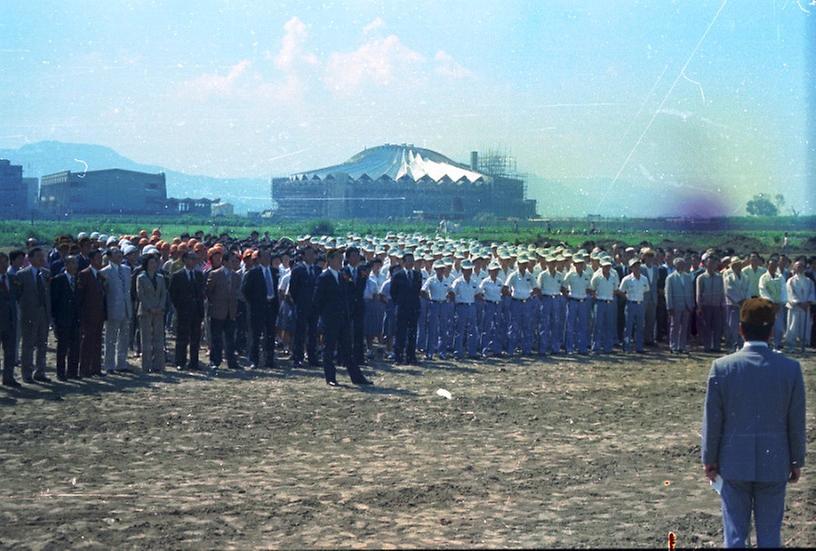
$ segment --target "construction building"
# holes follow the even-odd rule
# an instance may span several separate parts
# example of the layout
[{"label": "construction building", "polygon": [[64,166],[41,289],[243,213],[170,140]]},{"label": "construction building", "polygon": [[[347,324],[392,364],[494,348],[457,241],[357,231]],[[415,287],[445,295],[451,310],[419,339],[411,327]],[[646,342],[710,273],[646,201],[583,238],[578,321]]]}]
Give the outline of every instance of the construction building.
[{"label": "construction building", "polygon": [[341,164],[272,180],[272,199],[277,205],[276,216],[290,219],[321,218],[337,219],[386,218],[471,219],[480,215],[525,219],[536,216],[536,201],[527,199],[524,181],[516,172],[515,162],[509,155],[494,153],[480,159],[476,152],[471,153],[471,165],[458,163],[437,152],[407,144],[388,144],[364,150]]}]

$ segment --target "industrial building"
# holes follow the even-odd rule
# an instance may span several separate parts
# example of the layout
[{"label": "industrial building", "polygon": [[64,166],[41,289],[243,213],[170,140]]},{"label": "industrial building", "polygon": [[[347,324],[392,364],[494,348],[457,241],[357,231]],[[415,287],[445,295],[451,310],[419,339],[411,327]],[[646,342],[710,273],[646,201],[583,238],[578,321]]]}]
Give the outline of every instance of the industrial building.
[{"label": "industrial building", "polygon": [[65,216],[75,214],[162,214],[167,212],[166,182],[164,173],[152,174],[120,169],[106,169],[97,171],[77,172],[65,171],[41,177],[40,186],[40,199],[39,204],[41,211],[52,215]]},{"label": "industrial building", "polygon": [[524,181],[517,173],[513,159],[505,154],[491,153],[481,159],[476,152],[471,153],[471,165],[458,163],[437,152],[407,144],[387,144],[364,150],[341,164],[272,180],[272,199],[277,205],[275,216],[294,219],[315,218],[343,219],[354,218],[373,218],[380,219],[413,217],[435,219],[471,219],[480,215],[525,219],[536,216],[536,201],[527,199]]},{"label": "industrial building", "polygon": [[26,217],[31,213],[27,206],[26,188],[22,174],[22,165],[12,165],[10,160],[0,159],[0,197],[2,197],[2,201],[0,201],[0,217],[5,218],[21,218]]}]

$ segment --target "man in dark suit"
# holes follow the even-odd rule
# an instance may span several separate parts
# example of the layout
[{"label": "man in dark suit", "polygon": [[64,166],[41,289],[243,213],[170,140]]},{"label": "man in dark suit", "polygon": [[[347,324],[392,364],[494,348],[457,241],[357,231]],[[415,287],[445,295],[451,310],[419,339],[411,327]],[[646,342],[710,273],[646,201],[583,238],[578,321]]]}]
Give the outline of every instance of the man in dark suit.
[{"label": "man in dark suit", "polygon": [[324,330],[324,340],[323,363],[325,379],[329,386],[336,387],[335,353],[337,352],[342,360],[346,360],[349,375],[353,384],[372,384],[362,374],[350,351],[351,340],[350,291],[351,286],[347,274],[341,273],[341,257],[339,251],[330,251],[327,256],[328,268],[318,277],[313,300],[317,315],[321,318]]},{"label": "man in dark suit", "polygon": [[423,281],[420,271],[414,269],[414,257],[412,253],[405,252],[402,259],[402,268],[393,275],[390,292],[397,311],[397,318],[395,358],[395,363],[417,364],[416,351],[417,330],[420,302],[419,298]]},{"label": "man in dark suit", "polygon": [[251,329],[253,337],[250,349],[250,359],[254,367],[260,368],[260,354],[261,334],[264,339],[264,345],[265,367],[271,369],[275,367],[275,343],[276,325],[279,305],[278,298],[278,271],[271,266],[272,259],[270,249],[264,248],[258,252],[258,264],[246,273],[242,285],[242,292],[247,302],[249,308]]},{"label": "man in dark suit", "polygon": [[51,313],[57,340],[57,378],[62,381],[73,378],[79,378],[80,320],[77,295],[77,276],[78,264],[76,256],[67,256],[62,259],[63,265],[63,272],[51,280]]},{"label": "man in dark suit", "polygon": [[358,365],[364,364],[364,312],[365,308],[363,296],[365,291],[367,276],[361,277],[364,272],[360,263],[360,253],[357,247],[352,246],[347,248],[345,252],[346,264],[343,270],[350,284],[350,312],[352,328],[352,344],[351,348],[353,361]]},{"label": "man in dark suit", "polygon": [[781,547],[781,527],[783,519],[786,483],[799,481],[806,452],[805,391],[800,364],[769,348],[768,343],[775,324],[776,314],[773,302],[760,298],[745,300],[740,311],[740,332],[746,343],[740,351],[714,361],[709,374],[702,433],[702,459],[706,477],[715,482],[720,474],[725,547],[744,547],[751,528],[752,512],[755,520],[758,547]]},{"label": "man in dark suit", "polygon": [[[176,312],[177,325],[176,334],[175,365],[178,370],[188,369],[192,371],[199,371],[199,354],[201,335],[201,327],[204,319],[205,297],[205,282],[203,273],[195,268],[199,260],[195,252],[189,250],[183,254],[184,268],[172,274],[169,291],[170,298]],[[186,358],[189,350],[189,364]]]},{"label": "man in dark suit", "polygon": [[319,365],[317,358],[317,319],[313,302],[314,292],[320,270],[315,264],[315,251],[311,246],[307,246],[302,251],[303,261],[293,268],[290,278],[288,299],[292,301],[295,317],[295,327],[292,356],[295,367],[301,367],[304,357],[304,341],[305,343],[310,367]]},{"label": "man in dark suit", "polygon": [[102,264],[102,252],[98,249],[92,249],[87,256],[89,263],[88,267],[78,272],[76,292],[80,323],[80,355],[79,368],[81,376],[85,377],[97,375],[105,376],[101,369],[102,337],[106,312],[104,277],[101,272]]},{"label": "man in dark suit", "polygon": [[3,349],[3,361],[2,382],[3,386],[16,387],[22,386],[14,378],[14,367],[16,356],[16,300],[15,296],[16,288],[13,282],[14,276],[8,273],[9,259],[8,254],[0,252],[0,344]]}]

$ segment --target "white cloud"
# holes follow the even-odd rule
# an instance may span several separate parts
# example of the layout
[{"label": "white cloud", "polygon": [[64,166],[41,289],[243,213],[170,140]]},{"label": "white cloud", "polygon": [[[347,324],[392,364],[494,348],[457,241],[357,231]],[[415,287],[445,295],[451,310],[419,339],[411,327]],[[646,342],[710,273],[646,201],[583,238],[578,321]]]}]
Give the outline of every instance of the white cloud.
[{"label": "white cloud", "polygon": [[473,73],[468,69],[459,63],[449,54],[442,50],[438,50],[435,55],[435,61],[436,65],[433,71],[438,75],[453,79],[463,79],[472,77]]},{"label": "white cloud", "polygon": [[355,91],[362,83],[369,81],[376,85],[385,86],[400,78],[412,79],[417,66],[425,60],[422,55],[403,44],[397,36],[392,34],[382,39],[371,39],[352,52],[334,52],[329,56],[324,77],[324,81],[330,89],[343,93]]},{"label": "white cloud", "polygon": [[281,42],[281,47],[278,53],[275,57],[275,63],[278,68],[286,72],[297,68],[300,62],[315,66],[318,62],[317,56],[304,50],[304,45],[308,37],[308,31],[306,25],[297,17],[293,17],[284,24],[284,35]]},{"label": "white cloud", "polygon": [[378,16],[366,25],[363,29],[363,34],[367,35],[385,27],[385,22],[382,18]]},{"label": "white cloud", "polygon": [[223,96],[232,94],[236,88],[236,83],[246,72],[253,63],[249,60],[242,60],[230,67],[226,74],[212,73],[206,73],[182,83],[179,90],[180,95],[196,97],[200,99],[215,95]]}]

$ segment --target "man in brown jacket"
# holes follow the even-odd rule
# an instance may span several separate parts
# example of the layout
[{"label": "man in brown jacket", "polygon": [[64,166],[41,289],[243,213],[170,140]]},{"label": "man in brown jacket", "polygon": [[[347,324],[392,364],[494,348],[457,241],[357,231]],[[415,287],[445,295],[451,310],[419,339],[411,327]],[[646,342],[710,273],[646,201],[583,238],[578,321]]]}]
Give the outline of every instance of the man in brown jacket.
[{"label": "man in brown jacket", "polygon": [[210,368],[215,369],[221,366],[225,347],[228,367],[232,369],[240,369],[235,350],[235,339],[236,319],[238,311],[238,300],[241,284],[241,277],[237,272],[240,266],[240,258],[233,252],[225,252],[223,266],[208,272],[207,287],[208,310],[210,321]]}]

